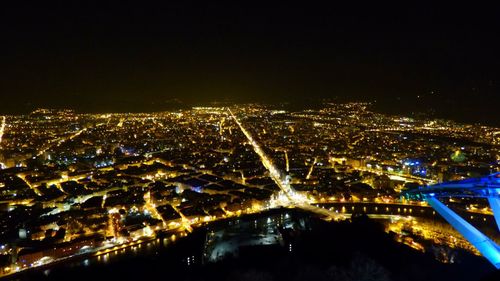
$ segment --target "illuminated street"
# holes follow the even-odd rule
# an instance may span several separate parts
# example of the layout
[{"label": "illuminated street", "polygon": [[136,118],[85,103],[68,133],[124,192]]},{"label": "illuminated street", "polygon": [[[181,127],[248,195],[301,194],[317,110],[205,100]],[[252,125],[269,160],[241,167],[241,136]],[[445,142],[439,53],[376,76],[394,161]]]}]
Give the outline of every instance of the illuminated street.
[{"label": "illuminated street", "polygon": [[500,281],[500,121],[497,106],[500,89],[500,17],[496,5],[471,3],[450,5],[417,3],[387,4],[373,1],[365,3],[325,1],[319,3],[265,2],[199,3],[164,1],[158,3],[66,1],[60,3],[8,1],[1,8],[2,28],[0,94],[0,280],[35,281],[147,280],[200,281]]},{"label": "illuminated street", "polygon": [[2,116],[2,121],[0,127],[0,149],[1,147],[2,137],[3,137],[5,129],[6,123],[6,117],[4,116]]}]

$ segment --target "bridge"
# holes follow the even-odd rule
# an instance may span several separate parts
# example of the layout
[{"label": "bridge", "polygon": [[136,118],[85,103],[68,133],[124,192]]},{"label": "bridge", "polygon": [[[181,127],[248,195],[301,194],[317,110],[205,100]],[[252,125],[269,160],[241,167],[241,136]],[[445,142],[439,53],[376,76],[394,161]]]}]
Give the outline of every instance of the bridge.
[{"label": "bridge", "polygon": [[419,200],[424,200],[465,238],[491,263],[498,269],[500,269],[500,246],[468,222],[462,218],[438,199],[442,198],[461,197],[482,198],[487,199],[492,210],[497,226],[500,232],[500,173],[496,173],[488,176],[448,182],[425,186],[403,192],[402,195],[408,199]]}]

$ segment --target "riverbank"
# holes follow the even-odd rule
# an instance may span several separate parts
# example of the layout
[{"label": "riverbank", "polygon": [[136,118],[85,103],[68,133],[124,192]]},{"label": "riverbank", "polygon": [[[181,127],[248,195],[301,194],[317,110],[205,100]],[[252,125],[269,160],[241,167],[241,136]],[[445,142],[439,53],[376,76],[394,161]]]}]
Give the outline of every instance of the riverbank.
[{"label": "riverbank", "polygon": [[[244,275],[249,272],[250,276],[254,273],[267,276],[273,280],[304,280],[295,277],[301,274],[312,277],[302,271],[312,268],[313,273],[326,278],[330,268],[339,274],[351,271],[351,264],[362,262],[372,263],[390,273],[388,280],[398,280],[407,273],[417,276],[404,280],[435,280],[426,274],[432,272],[442,272],[441,280],[459,281],[479,280],[491,272],[492,268],[483,258],[469,254],[457,264],[444,264],[437,261],[430,254],[422,253],[395,241],[391,235],[385,232],[383,224],[364,216],[356,216],[350,220],[338,222],[326,222],[311,214],[300,210],[283,208],[219,221],[198,227],[189,235],[176,237],[169,234],[139,243],[111,249],[107,252],[95,253],[45,267],[20,273],[7,278],[13,280],[87,280],[91,279],[102,280],[110,279],[135,280],[147,278],[156,279],[168,276],[177,280],[224,280],[235,277],[231,280],[248,280]],[[240,248],[237,256],[228,256],[215,262],[203,263],[207,247],[207,232],[225,232],[233,235],[235,226],[242,233],[248,233],[250,228],[257,229],[267,228],[269,233],[279,233],[283,243],[269,243],[269,245],[248,245]],[[307,227],[301,229],[282,231],[288,227],[286,222],[296,222],[303,218],[307,219]],[[475,276],[463,271],[461,264],[467,263],[477,269]],[[280,217],[288,219],[280,221]],[[212,250],[218,248],[211,245]]]}]

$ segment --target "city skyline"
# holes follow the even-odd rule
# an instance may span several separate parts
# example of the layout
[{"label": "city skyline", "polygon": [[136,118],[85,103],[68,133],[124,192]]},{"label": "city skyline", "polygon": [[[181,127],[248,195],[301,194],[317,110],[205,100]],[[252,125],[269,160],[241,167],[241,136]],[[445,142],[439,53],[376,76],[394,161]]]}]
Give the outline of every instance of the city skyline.
[{"label": "city skyline", "polygon": [[0,239],[0,279],[21,281],[136,280],[333,281],[429,281],[499,281],[500,271],[500,121],[496,108],[500,94],[500,9],[494,5],[463,4],[308,2],[166,2],[159,4],[125,0],[92,2],[75,0],[58,3],[11,1],[0,8]]},{"label": "city skyline", "polygon": [[[494,207],[481,199],[481,189],[475,198],[468,198],[473,190],[454,189],[453,194],[441,189],[440,183],[490,176],[497,182],[500,169],[500,128],[460,123],[449,120],[388,115],[372,111],[371,103],[325,103],[321,108],[290,111],[264,104],[205,106],[151,113],[78,113],[71,110],[38,109],[26,115],[3,115],[0,126],[0,220],[0,253],[4,258],[0,273],[25,278],[42,272],[37,269],[47,267],[55,270],[53,277],[62,276],[56,265],[68,259],[98,271],[98,264],[120,265],[120,261],[110,262],[113,257],[133,260],[138,254],[153,257],[159,255],[140,251],[144,245],[162,252],[188,274],[199,274],[191,266],[223,266],[229,256],[237,255],[243,247],[264,245],[278,255],[283,251],[301,256],[301,242],[287,232],[315,233],[302,223],[298,225],[292,217],[329,222],[326,228],[347,223],[366,225],[358,217],[363,214],[381,226],[382,233],[373,232],[367,241],[383,235],[392,243],[404,245],[405,249],[431,257],[445,270],[454,270],[459,275],[448,274],[450,278],[467,278],[458,267],[472,265],[484,268],[486,277],[493,267],[480,256],[484,254],[495,267],[497,259],[469,237],[453,222],[454,229],[439,218],[436,210],[446,218],[441,207],[433,210],[436,200],[429,204],[420,197],[440,192],[442,201],[453,206],[453,211],[490,236],[493,246],[498,237]],[[195,250],[188,247],[170,258],[171,248],[190,240]],[[378,249],[380,262],[387,258]],[[425,262],[423,255],[412,262]],[[427,192],[417,186],[435,188]],[[206,239],[197,240],[201,231]],[[497,190],[494,182],[488,190]],[[221,273],[226,274],[228,269],[223,267]],[[395,266],[395,260],[386,260]]]},{"label": "city skyline", "polygon": [[4,58],[0,86],[2,101],[1,114],[26,113],[41,107],[73,108],[81,112],[111,112],[165,110],[176,100],[188,105],[202,105],[212,101],[249,102],[290,102],[300,104],[309,100],[336,99],[343,101],[377,102],[383,111],[432,112],[446,118],[459,118],[498,125],[498,120],[488,104],[497,98],[500,86],[497,51],[500,45],[496,31],[500,27],[495,7],[481,6],[416,5],[411,7],[371,4],[363,8],[347,4],[281,5],[270,3],[264,6],[257,4],[166,4],[157,6],[137,5],[126,1],[119,4],[104,3],[97,7],[91,4],[31,5],[8,3],[2,13],[5,43],[0,47]]}]

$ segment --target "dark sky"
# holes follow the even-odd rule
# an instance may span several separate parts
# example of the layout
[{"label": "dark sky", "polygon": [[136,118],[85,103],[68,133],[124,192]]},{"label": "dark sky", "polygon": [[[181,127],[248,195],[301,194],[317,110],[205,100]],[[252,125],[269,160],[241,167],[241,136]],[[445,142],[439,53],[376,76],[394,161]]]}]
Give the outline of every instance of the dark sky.
[{"label": "dark sky", "polygon": [[102,1],[97,5],[84,1],[70,1],[74,3],[48,6],[18,3],[2,4],[0,11],[1,46],[0,95],[0,112],[21,112],[36,107],[71,107],[81,111],[139,111],[164,109],[176,98],[185,104],[200,104],[216,100],[302,103],[310,99],[333,98],[340,100],[376,100],[379,108],[388,111],[435,111],[439,114],[475,121],[499,122],[495,109],[500,92],[500,9],[490,6],[462,6],[458,4],[438,6],[422,5],[379,6],[379,1],[368,6],[358,0],[350,5],[318,4],[308,0],[293,5],[282,0],[275,4],[238,1],[226,3],[189,3],[151,6],[142,1]]}]

